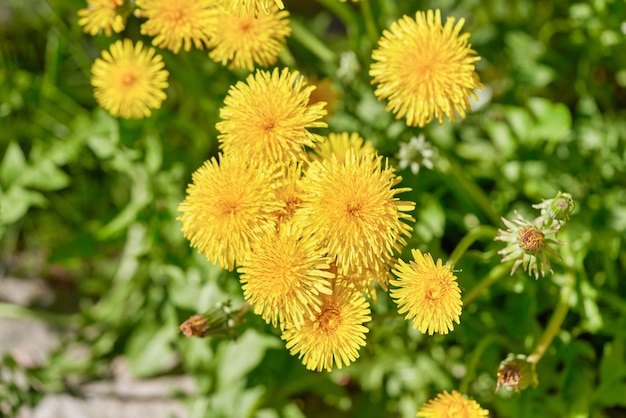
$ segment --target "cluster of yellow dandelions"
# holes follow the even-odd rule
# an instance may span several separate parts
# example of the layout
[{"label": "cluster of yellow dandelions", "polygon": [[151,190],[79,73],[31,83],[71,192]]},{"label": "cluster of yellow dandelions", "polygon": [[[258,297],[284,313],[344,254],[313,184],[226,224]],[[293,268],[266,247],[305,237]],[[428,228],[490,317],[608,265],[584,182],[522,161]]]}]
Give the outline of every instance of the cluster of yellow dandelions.
[{"label": "cluster of yellow dandelions", "polygon": [[[182,49],[188,51],[193,47],[199,49],[208,48],[210,59],[233,68],[244,68],[252,72],[255,64],[265,67],[275,64],[287,38],[291,33],[287,11],[282,10],[282,1],[256,0],[141,0],[87,0],[88,7],[79,11],[79,25],[83,26],[85,32],[94,35],[102,31],[107,36],[123,31],[128,17],[132,14],[141,19],[145,19],[141,25],[141,34],[152,37],[152,45],[178,53]],[[141,41],[134,43],[128,39],[117,41],[96,60],[92,68],[92,83],[97,103],[114,116],[126,118],[142,118],[150,116],[152,110],[159,108],[166,97],[165,90],[168,86],[168,75],[162,58],[152,47],[145,47]]]},{"label": "cluster of yellow dandelions", "polygon": [[434,261],[430,255],[414,251],[415,260],[408,263],[394,258],[406,244],[405,238],[410,236],[414,203],[400,200],[397,195],[410,189],[396,187],[401,179],[372,146],[355,133],[330,134],[324,137],[312,133],[311,128],[326,127],[324,103],[309,104],[312,89],[298,72],[276,69],[272,72],[259,71],[231,87],[220,112],[221,121],[217,125],[221,154],[207,162],[193,174],[185,199],[180,206],[183,233],[197,249],[211,261],[228,270],[239,270],[244,297],[265,321],[279,328],[291,354],[297,355],[308,369],[320,371],[339,368],[356,360],[360,347],[365,345],[366,323],[371,320],[368,296],[375,301],[375,282],[387,290],[392,267],[397,279],[390,282],[396,287],[390,292],[400,307],[422,332],[447,333],[461,313],[460,290],[450,267]]}]

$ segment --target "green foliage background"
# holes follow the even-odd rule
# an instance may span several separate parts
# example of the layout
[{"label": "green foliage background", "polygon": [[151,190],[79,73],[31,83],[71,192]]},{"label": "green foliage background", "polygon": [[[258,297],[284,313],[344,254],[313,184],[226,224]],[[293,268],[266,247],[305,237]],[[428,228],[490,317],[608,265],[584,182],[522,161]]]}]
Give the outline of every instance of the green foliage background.
[{"label": "green foliage background", "polygon": [[[342,96],[336,113],[329,121],[329,132],[357,131],[393,161],[399,144],[422,132],[440,151],[434,170],[402,171],[403,184],[414,189],[402,198],[417,201],[415,232],[407,248],[420,248],[446,260],[463,237],[479,225],[502,227],[500,216],[510,217],[515,209],[531,217],[530,205],[554,196],[558,190],[573,194],[577,207],[560,238],[571,243],[560,250],[564,261],[551,259],[556,274],[537,281],[520,272],[509,278],[508,271],[464,309],[460,324],[450,335],[427,337],[411,329],[383,292],[373,313],[368,342],[356,364],[330,374],[309,372],[285,350],[277,332],[252,315],[239,329],[239,338],[185,339],[176,328],[188,315],[209,310],[225,299],[243,302],[236,276],[217,269],[192,250],[181,234],[176,211],[192,172],[217,151],[215,123],[229,86],[248,75],[211,62],[203,50],[175,55],[161,49],[170,75],[167,101],[152,117],[139,121],[114,119],[96,106],[89,81],[90,64],[115,38],[85,36],[77,24],[76,11],[85,5],[80,0],[7,0],[0,7],[0,276],[44,277],[57,293],[54,305],[23,310],[0,304],[0,316],[39,316],[59,327],[66,339],[47,365],[27,371],[28,392],[1,381],[3,396],[16,408],[38,402],[46,392],[78,390],[80,382],[106,377],[112,359],[123,354],[138,378],[174,373],[194,376],[200,394],[185,398],[192,417],[414,417],[418,406],[443,390],[461,390],[490,410],[492,417],[626,417],[626,302],[624,241],[626,237],[626,3],[620,0],[570,1],[411,1],[377,0],[353,5],[331,0],[312,2],[286,1],[294,30],[279,64],[334,81]],[[368,74],[371,53],[382,31],[402,15],[439,7],[444,16],[464,17],[473,47],[482,58],[476,69],[493,94],[488,104],[458,123],[432,124],[421,130],[395,120],[375,98]],[[540,385],[520,393],[494,392],[497,367],[509,352],[529,355],[548,323],[567,274],[576,281],[564,324],[537,368]],[[499,245],[486,235],[473,244],[455,266],[464,295],[500,267]],[[138,19],[130,18],[124,36],[140,40]],[[89,347],[82,358],[69,355],[76,346]],[[356,66],[345,75],[345,59],[352,57]],[[18,367],[7,356],[2,367]]]}]

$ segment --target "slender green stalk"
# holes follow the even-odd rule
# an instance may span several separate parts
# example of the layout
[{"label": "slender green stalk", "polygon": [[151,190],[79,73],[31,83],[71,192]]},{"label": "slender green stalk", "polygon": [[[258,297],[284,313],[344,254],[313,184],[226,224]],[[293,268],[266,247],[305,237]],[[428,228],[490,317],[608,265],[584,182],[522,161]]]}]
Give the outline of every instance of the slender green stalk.
[{"label": "slender green stalk", "polygon": [[467,393],[470,382],[475,380],[475,371],[479,363],[482,359],[483,353],[490,344],[497,343],[504,345],[506,345],[506,341],[502,336],[495,334],[489,334],[480,341],[473,351],[471,358],[467,365],[466,373],[463,377],[459,385],[459,392],[465,394]]},{"label": "slender green stalk", "polygon": [[328,47],[314,35],[303,25],[295,20],[291,20],[290,24],[292,29],[292,37],[321,60],[326,63],[335,61],[337,57],[336,53]]},{"label": "slender green stalk", "polygon": [[528,357],[526,361],[537,364],[544,354],[555,336],[560,329],[569,309],[569,300],[573,290],[573,285],[575,281],[572,273],[568,273],[567,282],[561,289],[559,301],[551,316],[550,320],[539,341],[530,355]]},{"label": "slender green stalk", "polygon": [[348,31],[354,28],[358,28],[358,23],[351,9],[346,3],[342,3],[337,0],[318,0],[316,1],[330,11],[342,21]]},{"label": "slender green stalk", "polygon": [[468,305],[480,295],[483,291],[489,287],[508,272],[510,271],[510,263],[503,264],[499,264],[491,270],[489,274],[480,282],[468,293],[463,297],[462,301],[464,307]]},{"label": "slender green stalk", "polygon": [[465,253],[470,246],[476,241],[483,238],[488,238],[493,239],[497,231],[494,227],[485,225],[481,225],[471,230],[463,237],[454,250],[450,256],[448,263],[453,266],[456,265],[461,258]]},{"label": "slender green stalk", "polygon": [[380,35],[380,31],[376,22],[374,18],[372,10],[372,6],[370,0],[364,0],[360,2],[360,6],[364,20],[366,29],[369,37],[373,44],[376,44]]}]

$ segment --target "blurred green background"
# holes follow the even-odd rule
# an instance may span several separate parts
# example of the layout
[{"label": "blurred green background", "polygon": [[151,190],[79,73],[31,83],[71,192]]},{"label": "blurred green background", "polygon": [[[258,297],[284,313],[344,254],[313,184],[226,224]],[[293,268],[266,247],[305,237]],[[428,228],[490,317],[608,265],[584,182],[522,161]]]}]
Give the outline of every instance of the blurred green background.
[{"label": "blurred green background", "polygon": [[[175,54],[160,49],[170,73],[167,101],[146,120],[116,120],[96,105],[89,80],[91,62],[119,36],[141,39],[138,18],[129,19],[125,32],[111,38],[83,35],[75,13],[86,5],[80,0],[4,0],[0,5],[0,295],[0,318],[16,322],[28,333],[32,320],[46,324],[57,342],[44,359],[31,364],[8,349],[0,353],[0,416],[14,416],[21,407],[34,407],[53,392],[85,397],[86,384],[116,378],[114,365],[122,359],[132,379],[185,376],[193,381],[192,389],[171,391],[191,417],[414,417],[419,405],[444,390],[462,390],[497,417],[626,417],[626,251],[626,4],[623,0],[569,1],[376,1],[343,5],[336,0],[284,1],[295,30],[279,63],[313,77],[330,79],[341,96],[326,132],[357,131],[397,165],[398,144],[422,133],[439,151],[434,170],[401,170],[404,185],[414,190],[401,197],[417,202],[415,231],[406,250],[418,247],[446,260],[464,236],[479,225],[503,228],[499,216],[511,217],[514,209],[532,217],[530,206],[563,191],[573,195],[577,207],[560,238],[570,243],[560,249],[563,261],[551,258],[555,274],[536,281],[519,270],[513,277],[505,275],[464,308],[460,323],[450,335],[429,337],[412,330],[383,291],[373,309],[367,344],[356,364],[330,373],[311,373],[286,351],[277,331],[250,314],[238,330],[238,338],[186,339],[177,328],[190,315],[210,310],[227,299],[238,307],[243,300],[236,274],[223,272],[190,249],[175,218],[193,171],[217,151],[215,123],[229,86],[247,75],[246,71],[231,71],[209,60],[206,50]],[[376,101],[368,72],[371,53],[382,31],[404,14],[440,7],[443,16],[463,17],[473,47],[482,58],[476,68],[486,89],[480,108],[460,122],[411,129],[385,111],[385,103]],[[540,386],[517,393],[495,390],[497,365],[510,353],[529,354],[549,321],[566,276],[576,280],[565,322],[537,368]],[[454,266],[464,294],[499,267],[501,244],[482,236]],[[38,283],[46,295],[18,303],[6,283]],[[3,347],[16,339],[5,332]]]}]

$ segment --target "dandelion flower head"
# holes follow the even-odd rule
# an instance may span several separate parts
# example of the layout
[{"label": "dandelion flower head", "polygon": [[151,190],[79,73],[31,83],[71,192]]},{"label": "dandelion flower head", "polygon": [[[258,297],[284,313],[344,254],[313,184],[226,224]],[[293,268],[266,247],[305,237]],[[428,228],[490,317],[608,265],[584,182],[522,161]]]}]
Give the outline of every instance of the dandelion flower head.
[{"label": "dandelion flower head", "polygon": [[450,266],[443,265],[440,258],[435,265],[431,255],[427,253],[423,255],[420,250],[412,250],[414,261],[407,263],[400,259],[393,270],[398,279],[389,281],[394,287],[390,292],[392,297],[398,306],[399,314],[407,313],[406,320],[413,319],[413,328],[418,328],[420,332],[431,335],[435,333],[446,334],[453,329],[453,322],[460,323],[460,316],[462,309],[462,303],[458,284]]},{"label": "dandelion flower head", "polygon": [[110,51],[103,51],[102,58],[96,59],[91,69],[92,75],[91,82],[94,88],[94,95],[99,105],[108,111],[111,115],[126,118],[141,118],[150,116],[152,109],[159,109],[166,96],[164,89],[168,87],[167,79],[169,74],[164,68],[164,63],[161,56],[155,53],[154,48],[149,47],[145,48],[140,40],[135,46],[130,39],[116,41],[110,48]]},{"label": "dandelion flower head", "polygon": [[192,174],[192,183],[188,187],[186,197],[177,210],[183,213],[179,218],[182,222],[182,230],[184,235],[199,252],[206,256],[209,261],[229,270],[233,270],[235,263],[247,256],[254,242],[267,233],[275,230],[274,213],[281,208],[275,197],[272,186],[275,180],[276,171],[241,159],[221,157],[219,163],[214,157]]},{"label": "dandelion flower head", "polygon": [[299,229],[286,225],[277,232],[271,232],[260,239],[252,246],[252,250],[239,269],[245,299],[250,301],[255,313],[261,315],[266,322],[284,329],[286,322],[297,328],[302,326],[304,320],[312,318],[320,312],[320,294],[331,294],[330,281],[334,276],[329,270],[329,259],[324,256],[325,252],[313,235],[300,233]]},{"label": "dandelion flower head", "polygon": [[416,417],[423,418],[478,418],[488,416],[489,411],[482,408],[476,401],[466,399],[457,391],[448,392],[444,391],[420,407]]},{"label": "dandelion flower head", "polygon": [[395,251],[399,252],[406,243],[403,236],[409,236],[412,229],[405,221],[413,221],[412,217],[406,213],[414,210],[414,203],[399,200],[395,195],[410,190],[406,188],[393,188],[402,180],[387,163],[383,166],[382,157],[366,153],[360,155],[353,150],[348,150],[343,163],[339,163],[337,158],[312,162],[308,168],[303,179],[304,200],[295,220],[301,222],[327,241],[330,257],[336,257],[339,274],[352,274],[366,267],[379,265],[379,260],[388,260]]},{"label": "dandelion flower head", "polygon": [[229,69],[240,68],[252,71],[255,63],[263,67],[267,67],[275,64],[280,52],[284,47],[286,38],[292,34],[288,19],[289,13],[285,11],[279,11],[274,5],[268,14],[263,13],[256,16],[252,11],[240,15],[221,8],[217,18],[220,27],[212,36],[211,45],[212,49],[209,54],[210,59],[225,65],[230,61]]},{"label": "dandelion flower head", "polygon": [[339,369],[355,361],[359,356],[359,348],[366,345],[365,335],[369,330],[363,325],[371,320],[369,304],[363,295],[352,287],[334,286],[332,294],[328,295],[324,294],[320,296],[321,301],[320,310],[314,317],[305,319],[304,323],[300,328],[288,325],[281,338],[286,341],[286,348],[290,350],[290,354],[297,355],[308,370],[331,371],[335,364]]},{"label": "dandelion flower head", "polygon": [[358,155],[362,155],[366,154],[375,155],[376,151],[370,142],[365,140],[357,133],[341,132],[343,133],[330,133],[324,142],[317,143],[313,151],[316,154],[312,157],[319,160],[336,158],[339,163],[343,163],[349,150],[353,150]]},{"label": "dandelion flower head", "polygon": [[141,34],[153,37],[152,45],[171,50],[177,54],[182,47],[187,52],[193,46],[198,49],[202,49],[209,44],[212,34],[216,29],[218,22],[216,18],[218,9],[216,0],[135,0],[138,9],[138,15],[147,19],[141,26]]},{"label": "dandelion flower head", "polygon": [[277,200],[281,206],[280,210],[275,213],[275,219],[278,230],[282,225],[287,224],[291,221],[302,204],[303,192],[301,185],[302,171],[301,163],[283,164],[280,169],[280,176],[275,184],[274,190]]},{"label": "dandelion flower head", "polygon": [[87,0],[88,7],[78,11],[79,18],[78,23],[80,26],[84,26],[84,32],[93,36],[102,30],[109,38],[113,32],[118,33],[124,30],[125,26],[125,17],[119,12],[125,0]]},{"label": "dandelion flower head", "polygon": [[272,9],[274,6],[281,10],[285,8],[282,0],[220,0],[220,4],[232,13],[241,14],[252,13],[256,15],[263,14],[270,14]]},{"label": "dandelion flower head", "polygon": [[373,78],[372,83],[377,85],[375,93],[379,99],[389,99],[387,109],[393,112],[398,120],[405,116],[407,125],[421,127],[432,121],[435,117],[443,124],[444,115],[456,122],[456,111],[464,118],[466,109],[470,109],[469,97],[477,99],[473,90],[483,88],[475,71],[474,63],[480,59],[468,44],[469,33],[459,34],[464,23],[462,18],[457,21],[450,16],[442,26],[440,10],[426,12],[417,11],[415,19],[405,16],[392,24],[389,30],[385,30],[371,56],[375,62],[371,65],[370,74]]},{"label": "dandelion flower head", "polygon": [[241,81],[231,87],[224,101],[225,105],[220,111],[221,121],[215,126],[221,134],[219,136],[220,146],[226,156],[236,154],[245,159],[256,159],[262,163],[271,163],[280,162],[287,163],[305,160],[306,155],[305,146],[311,147],[324,138],[312,133],[307,129],[328,126],[322,119],[325,114],[324,102],[308,106],[309,96],[314,87],[308,86],[299,72],[291,72],[286,68],[281,71],[275,68],[273,72],[259,71],[248,76],[245,83]]}]

